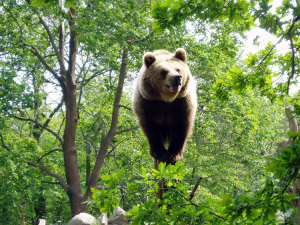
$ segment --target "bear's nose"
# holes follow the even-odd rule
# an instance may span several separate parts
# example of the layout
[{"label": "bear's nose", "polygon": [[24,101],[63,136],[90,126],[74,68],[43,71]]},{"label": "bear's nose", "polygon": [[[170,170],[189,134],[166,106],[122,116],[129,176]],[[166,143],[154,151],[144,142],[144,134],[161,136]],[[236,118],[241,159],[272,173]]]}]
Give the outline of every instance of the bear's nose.
[{"label": "bear's nose", "polygon": [[173,77],[173,81],[174,85],[181,85],[182,76],[180,75],[174,75]]}]

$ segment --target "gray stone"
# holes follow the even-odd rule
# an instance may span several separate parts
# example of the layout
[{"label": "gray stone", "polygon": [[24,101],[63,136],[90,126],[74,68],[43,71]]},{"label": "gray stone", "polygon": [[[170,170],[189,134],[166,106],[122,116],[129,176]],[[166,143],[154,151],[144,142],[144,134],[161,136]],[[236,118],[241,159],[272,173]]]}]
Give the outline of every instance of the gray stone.
[{"label": "gray stone", "polygon": [[108,218],[108,225],[125,225],[129,224],[128,218],[125,216],[126,212],[121,208],[119,207],[115,207],[114,212],[114,214]]},{"label": "gray stone", "polygon": [[68,225],[92,225],[97,223],[96,218],[89,214],[85,213],[81,213],[75,216],[69,221]]}]

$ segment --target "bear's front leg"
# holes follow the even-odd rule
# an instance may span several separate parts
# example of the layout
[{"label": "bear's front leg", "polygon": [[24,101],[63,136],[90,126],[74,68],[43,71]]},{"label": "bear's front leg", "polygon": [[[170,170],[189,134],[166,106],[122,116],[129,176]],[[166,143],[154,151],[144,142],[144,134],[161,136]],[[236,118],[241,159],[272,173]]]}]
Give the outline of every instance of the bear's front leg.
[{"label": "bear's front leg", "polygon": [[171,164],[174,164],[178,161],[183,159],[183,154],[185,146],[189,133],[190,127],[188,122],[186,121],[176,123],[172,128],[169,137],[169,141],[170,143],[168,151],[169,155],[169,160]]},{"label": "bear's front leg", "polygon": [[165,146],[165,135],[163,130],[161,126],[153,122],[146,124],[148,123],[141,124],[143,130],[148,140],[148,141],[150,148],[150,155],[154,158],[161,162],[169,162],[169,155],[167,150]]}]

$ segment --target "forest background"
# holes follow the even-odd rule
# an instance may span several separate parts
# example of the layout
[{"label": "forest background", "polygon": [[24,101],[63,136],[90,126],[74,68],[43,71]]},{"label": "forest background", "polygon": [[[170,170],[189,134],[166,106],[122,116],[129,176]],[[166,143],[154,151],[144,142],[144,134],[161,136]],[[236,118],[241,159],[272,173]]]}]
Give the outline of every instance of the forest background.
[{"label": "forest background", "polygon": [[[293,223],[299,204],[299,188],[297,193],[300,157],[299,132],[290,128],[285,108],[293,105],[294,121],[299,120],[299,50],[300,2],[295,0],[276,1],[276,7],[268,0],[217,0],[133,1],[129,0],[85,1],[69,0],[65,2],[53,0],[0,0],[0,168],[0,224],[37,224],[38,218],[47,218],[47,223],[64,222],[80,212],[89,212],[95,215],[102,213],[112,213],[114,206],[122,206],[135,225],[151,222],[159,224],[272,224],[280,222]],[[183,162],[166,168],[163,164],[155,171],[153,160],[150,156],[146,139],[137,125],[137,121],[132,111],[132,95],[135,79],[141,66],[143,53],[159,49],[166,49],[173,52],[180,47],[187,49],[189,67],[197,81],[198,105],[194,131],[187,145]],[[278,38],[256,52],[245,54],[243,45],[247,32],[256,26]],[[162,178],[169,187],[162,202],[156,199],[157,183]],[[280,52],[277,45],[286,42],[287,48]],[[259,46],[260,40],[258,35],[252,43]]]}]

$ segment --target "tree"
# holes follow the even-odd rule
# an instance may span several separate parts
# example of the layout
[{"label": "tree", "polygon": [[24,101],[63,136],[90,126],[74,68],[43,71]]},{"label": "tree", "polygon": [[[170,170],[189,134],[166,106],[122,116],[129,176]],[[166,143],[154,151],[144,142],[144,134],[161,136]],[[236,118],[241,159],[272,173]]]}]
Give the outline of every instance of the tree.
[{"label": "tree", "polygon": [[[125,209],[133,212],[131,217],[143,220],[144,211],[156,209],[154,191],[157,183],[151,179],[169,176],[171,185],[178,177],[177,168],[184,174],[183,183],[169,190],[166,206],[171,202],[179,206],[184,202],[185,209],[168,215],[167,206],[165,211],[154,211],[160,213],[159,219],[166,217],[177,221],[183,214],[186,222],[193,222],[201,216],[208,221],[223,221],[223,217],[230,221],[247,221],[244,217],[246,205],[249,215],[264,221],[259,205],[267,200],[275,210],[281,201],[277,197],[283,197],[285,206],[292,196],[280,195],[269,201],[268,195],[285,184],[282,180],[291,178],[281,173],[289,163],[282,165],[279,159],[268,167],[283,169],[278,175],[280,182],[274,185],[268,178],[269,172],[262,166],[267,154],[273,154],[276,148],[274,144],[283,138],[282,106],[272,105],[265,98],[258,95],[256,90],[266,90],[257,84],[257,79],[251,74],[247,77],[250,66],[240,62],[241,67],[237,67],[238,52],[243,32],[251,27],[259,9],[269,11],[253,1],[213,1],[203,1],[196,3],[189,1],[158,1],[151,4],[146,1],[68,1],[60,5],[55,1],[32,0],[28,1],[0,1],[0,63],[1,67],[0,88],[0,144],[1,189],[1,213],[9,216],[0,216],[2,224],[33,222],[36,216],[45,216],[54,223],[59,219],[67,221],[71,214],[89,210],[98,214],[97,207],[85,203],[93,192],[107,193],[101,196],[100,209],[112,199]],[[199,110],[193,135],[188,143],[184,161],[184,167],[160,168],[160,173],[153,170],[153,159],[149,156],[147,142],[140,130],[136,130],[136,121],[131,109],[131,83],[141,65],[143,53],[157,49],[166,49],[173,52],[178,47],[186,48],[192,72],[198,81]],[[238,85],[240,76],[254,80],[252,85]],[[197,181],[199,190],[191,201],[187,190],[193,190]],[[284,151],[283,162],[287,162],[284,156],[294,156],[290,149]],[[265,186],[265,192],[252,192],[259,186]],[[291,33],[296,34],[298,24],[296,20]],[[192,26],[181,22],[187,19],[194,21]],[[269,213],[264,211],[274,221],[274,210]],[[159,20],[152,25],[151,10],[154,18]],[[264,59],[262,54],[250,57]],[[14,199],[14,205],[5,196]],[[297,76],[297,66],[295,62],[295,76]],[[297,46],[295,34],[293,44]],[[21,199],[20,193],[27,193]],[[255,91],[249,89],[255,85]],[[260,67],[267,69],[267,64]],[[150,221],[156,218],[149,216]]]},{"label": "tree", "polygon": [[[116,131],[119,113],[119,108],[124,81],[127,71],[127,66],[128,50],[124,48],[120,67],[118,87],[116,91],[111,125],[107,134],[103,131],[102,141],[98,157],[89,181],[89,185],[85,196],[82,192],[77,160],[76,137],[78,118],[78,103],[76,69],[78,61],[78,30],[76,30],[76,22],[79,4],[73,2],[69,2],[69,8],[66,13],[63,6],[42,4],[37,1],[32,2],[18,3],[13,2],[7,3],[1,2],[3,22],[8,22],[3,26],[6,31],[2,34],[5,38],[11,35],[12,40],[3,45],[4,51],[16,58],[20,57],[20,66],[29,72],[29,65],[21,59],[26,57],[39,65],[39,68],[45,68],[47,76],[52,76],[50,79],[54,78],[54,82],[61,90],[63,101],[65,108],[64,133],[62,137],[57,133],[49,128],[49,121],[63,104],[60,102],[57,105],[43,124],[35,112],[34,118],[27,117],[22,111],[24,108],[17,108],[22,112],[20,116],[14,111],[8,113],[18,119],[33,123],[33,129],[34,135],[38,140],[43,131],[46,130],[55,136],[60,144],[63,151],[65,169],[66,181],[59,175],[54,173],[45,166],[35,162],[29,161],[28,164],[37,167],[47,174],[57,179],[60,184],[69,196],[72,214],[75,215],[83,211],[87,211],[87,206],[83,204],[90,195],[90,187],[95,187],[108,148],[111,143]],[[34,73],[33,78],[33,87],[37,86],[35,81],[39,79]],[[35,99],[35,111],[38,110],[39,99]],[[4,58],[4,62],[9,62],[17,65],[18,61],[10,61]],[[38,88],[35,88],[33,94],[39,97]],[[28,17],[28,12],[33,12],[33,18]],[[51,10],[44,10],[50,5]],[[59,11],[58,15],[51,12]],[[30,28],[33,32],[27,32]],[[42,38],[36,38],[38,34]],[[10,110],[15,110],[12,106]],[[24,54],[22,56],[19,51]]]},{"label": "tree", "polygon": [[[247,59],[243,62],[239,61],[239,64],[232,65],[229,71],[223,71],[218,77],[213,87],[217,96],[222,98],[228,100],[235,96],[235,92],[245,95],[250,88],[259,91],[262,96],[266,96],[272,101],[279,99],[295,106],[296,110],[299,106],[299,93],[292,96],[290,94],[291,87],[295,88],[298,83],[299,73],[299,34],[300,8],[299,1],[282,1],[282,4],[273,11],[271,1],[231,1],[227,2],[215,1],[203,1],[199,2],[189,1],[160,1],[152,4],[153,14],[156,20],[154,25],[161,29],[172,29],[172,26],[178,26],[187,20],[194,21],[200,20],[202,22],[211,24],[215,21],[220,20],[226,20],[228,26],[236,25],[239,29],[240,34],[256,25],[279,38],[276,43],[269,42],[268,46],[263,50],[255,54],[251,53]],[[297,145],[297,134],[292,134],[293,141],[287,148],[289,153],[280,153],[279,158],[283,157],[282,154],[286,154],[297,155],[298,150]],[[280,52],[275,47],[284,40],[290,43],[290,51]],[[297,176],[292,175],[290,179],[295,180]],[[297,171],[293,164],[290,169]],[[297,223],[300,219],[296,218]]]},{"label": "tree", "polygon": [[[3,70],[4,75],[1,81],[4,92],[1,96],[2,107],[1,114],[11,119],[9,123],[15,123],[15,118],[31,128],[22,130],[26,136],[35,138],[42,151],[25,162],[30,166],[35,167],[56,180],[47,183],[59,184],[69,197],[72,215],[89,210],[85,202],[91,195],[91,188],[97,188],[98,178],[109,148],[113,143],[115,136],[136,129],[136,125],[131,122],[132,128],[122,125],[118,128],[118,122],[120,115],[120,109],[128,110],[120,104],[125,80],[128,70],[134,71],[140,63],[141,54],[145,46],[154,48],[160,43],[168,39],[163,34],[157,35],[152,32],[151,23],[147,21],[149,5],[130,1],[109,1],[96,3],[71,1],[58,5],[56,1],[37,1],[1,2],[1,46]],[[95,163],[91,163],[90,150],[87,149],[86,160],[87,165],[85,181],[86,186],[82,186],[78,155],[81,151],[80,138],[86,139],[88,145],[87,128],[80,124],[80,133],[78,133],[78,122],[84,114],[87,100],[85,95],[93,85],[97,85],[105,91],[110,93],[111,114],[101,115],[97,118],[90,117],[93,126],[94,138],[101,143],[95,152]],[[61,151],[63,153],[64,165],[64,171],[52,164],[48,163],[45,159],[56,158]],[[4,134],[2,140],[3,149],[10,146],[10,142]],[[54,97],[61,100],[49,103],[52,89],[56,92]],[[175,39],[165,43],[179,42]],[[52,145],[44,138],[50,138]],[[130,13],[135,10],[135,17]],[[8,119],[0,121],[8,123]],[[156,37],[160,42],[154,41]],[[66,179],[62,176],[64,172]]]},{"label": "tree", "polygon": [[[235,30],[243,36],[243,32],[250,29],[254,26],[258,26],[279,38],[277,43],[271,43],[263,50],[256,54],[251,54],[246,61],[246,68],[241,68],[241,66],[235,66],[227,73],[220,77],[220,81],[216,83],[218,94],[225,95],[233,89],[240,90],[251,87],[258,87],[262,94],[267,96],[272,99],[289,94],[292,84],[296,84],[299,72],[299,62],[299,32],[298,30],[300,18],[299,13],[300,6],[298,1],[283,1],[281,6],[277,7],[276,10],[271,10],[272,6],[271,1],[257,1],[253,0],[249,1],[245,0],[236,2],[232,1],[227,2],[221,1],[212,1],[208,0],[199,2],[187,1],[160,1],[151,5],[153,9],[152,14],[155,19],[154,25],[161,29],[172,28],[172,26],[178,26],[187,20],[196,21],[201,21],[207,24],[212,24],[216,21],[222,21],[226,20],[226,24],[231,27],[235,26],[239,29]],[[276,52],[276,45],[284,40],[290,42],[290,50],[282,54]],[[279,66],[279,70],[272,70],[267,67],[271,65]],[[280,83],[274,80],[284,80]]]}]

